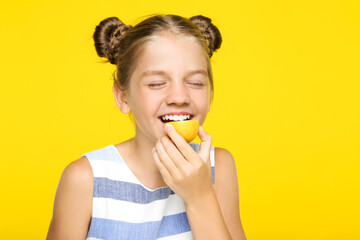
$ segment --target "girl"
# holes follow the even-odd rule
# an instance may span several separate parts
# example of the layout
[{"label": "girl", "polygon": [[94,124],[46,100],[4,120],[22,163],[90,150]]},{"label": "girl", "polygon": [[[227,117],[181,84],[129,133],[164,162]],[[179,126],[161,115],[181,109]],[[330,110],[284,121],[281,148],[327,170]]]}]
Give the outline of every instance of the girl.
[{"label": "girl", "polygon": [[217,239],[232,239],[241,240],[246,239],[240,220],[238,186],[234,159],[226,149],[211,147],[212,137],[200,126],[198,134],[201,140],[201,144],[187,143],[170,124],[163,126],[167,119],[198,120],[202,126],[210,109],[213,93],[213,78],[209,59],[220,46],[222,41],[219,30],[211,23],[211,19],[201,16],[196,16],[189,19],[174,15],[159,15],[148,18],[135,26],[126,25],[114,17],[103,20],[96,28],[94,35],[95,47],[99,56],[107,58],[109,62],[117,66],[113,90],[116,103],[121,111],[126,114],[130,113],[135,123],[136,133],[134,137],[124,142],[87,153],[66,167],[60,180],[55,199],[53,216],[48,233],[47,239]]}]

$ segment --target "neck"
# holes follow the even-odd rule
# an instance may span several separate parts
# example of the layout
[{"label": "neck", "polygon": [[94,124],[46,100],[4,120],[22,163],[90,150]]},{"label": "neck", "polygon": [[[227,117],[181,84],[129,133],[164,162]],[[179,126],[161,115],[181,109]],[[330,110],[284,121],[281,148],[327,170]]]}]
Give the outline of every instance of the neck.
[{"label": "neck", "polygon": [[152,150],[155,146],[155,142],[154,142],[142,135],[135,135],[134,138],[130,139],[130,144],[131,154],[136,161],[148,172],[157,175],[161,176],[152,154]]}]

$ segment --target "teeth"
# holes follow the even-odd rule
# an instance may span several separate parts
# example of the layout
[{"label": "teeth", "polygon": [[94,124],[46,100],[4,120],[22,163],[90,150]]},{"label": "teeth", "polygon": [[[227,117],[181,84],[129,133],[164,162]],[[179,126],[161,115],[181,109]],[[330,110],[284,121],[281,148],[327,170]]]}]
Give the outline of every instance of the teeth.
[{"label": "teeth", "polygon": [[165,120],[176,121],[181,121],[188,120],[190,119],[190,115],[165,115],[161,117],[163,121],[164,120],[165,122]]}]

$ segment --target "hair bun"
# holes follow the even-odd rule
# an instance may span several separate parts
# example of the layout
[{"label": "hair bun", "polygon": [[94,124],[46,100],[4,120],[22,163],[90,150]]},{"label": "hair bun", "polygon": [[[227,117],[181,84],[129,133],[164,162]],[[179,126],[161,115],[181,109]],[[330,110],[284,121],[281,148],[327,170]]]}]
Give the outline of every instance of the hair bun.
[{"label": "hair bun", "polygon": [[96,28],[93,36],[94,40],[95,46],[98,56],[102,57],[106,57],[110,63],[115,64],[118,57],[119,50],[119,44],[121,40],[124,36],[127,31],[133,26],[129,25],[126,25],[116,17],[111,17],[103,20]]},{"label": "hair bun", "polygon": [[200,31],[204,37],[207,43],[208,47],[210,51],[209,53],[209,57],[211,57],[213,53],[214,52],[218,49],[220,48],[222,41],[222,37],[218,28],[211,23],[212,20],[209,18],[201,15],[197,15],[190,18],[190,21],[197,26]]}]

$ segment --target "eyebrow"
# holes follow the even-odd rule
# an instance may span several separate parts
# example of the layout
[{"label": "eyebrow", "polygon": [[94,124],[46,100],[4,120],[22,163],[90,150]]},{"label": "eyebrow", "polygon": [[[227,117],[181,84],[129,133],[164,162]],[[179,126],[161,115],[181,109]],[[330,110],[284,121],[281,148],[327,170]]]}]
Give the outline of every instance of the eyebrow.
[{"label": "eyebrow", "polygon": [[[163,76],[168,76],[168,75],[165,71],[159,70],[149,70],[142,73],[141,78],[148,76],[154,76],[158,75]],[[187,72],[185,78],[189,77],[196,74],[202,74],[206,76],[207,75],[207,71],[200,69],[198,70],[194,70]]]},{"label": "eyebrow", "polygon": [[148,76],[158,75],[165,76],[167,75],[165,71],[157,70],[150,70],[143,72],[141,76],[141,78]]}]

